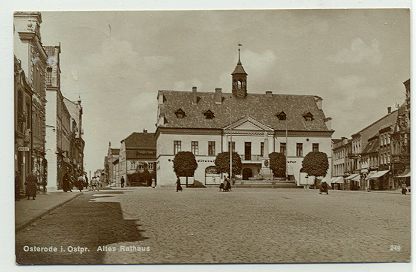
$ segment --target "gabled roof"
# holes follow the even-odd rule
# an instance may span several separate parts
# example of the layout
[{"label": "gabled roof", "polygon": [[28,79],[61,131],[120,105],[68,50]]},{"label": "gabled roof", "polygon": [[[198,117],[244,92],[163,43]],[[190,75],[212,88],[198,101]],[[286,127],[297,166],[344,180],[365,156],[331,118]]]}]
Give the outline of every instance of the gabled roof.
[{"label": "gabled roof", "polygon": [[[300,131],[332,131],[326,126],[324,112],[318,108],[315,99],[313,95],[262,94],[254,93],[248,93],[244,99],[234,97],[231,93],[221,93],[222,99],[222,104],[216,104],[214,98],[216,94],[213,92],[198,92],[197,95],[200,99],[197,105],[192,104],[193,98],[193,92],[162,90],[157,94],[163,96],[165,102],[159,105],[160,116],[165,116],[167,123],[159,126],[165,127],[178,128],[201,128],[222,129],[228,125],[244,117],[249,116],[261,123],[275,130],[285,130],[287,125],[287,130]],[[187,115],[183,118],[176,118],[175,111],[181,107]],[[215,115],[215,119],[206,119],[203,113],[210,109]],[[314,116],[313,121],[305,121],[302,114],[309,112]],[[275,113],[284,111],[286,115],[286,120],[279,120]]]},{"label": "gabled roof", "polygon": [[371,137],[364,149],[362,153],[365,154],[373,153],[378,152],[379,142],[379,137]]},{"label": "gabled roof", "polygon": [[137,132],[133,132],[133,133],[123,140],[120,142],[125,142],[125,145],[126,149],[156,149],[156,141],[155,134],[153,133],[149,133],[145,132],[141,133]]}]

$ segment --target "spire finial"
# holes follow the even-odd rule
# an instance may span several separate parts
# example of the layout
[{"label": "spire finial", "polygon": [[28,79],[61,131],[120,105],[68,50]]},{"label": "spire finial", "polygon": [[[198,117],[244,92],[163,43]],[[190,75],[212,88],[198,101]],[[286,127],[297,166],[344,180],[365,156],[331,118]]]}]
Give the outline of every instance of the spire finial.
[{"label": "spire finial", "polygon": [[241,65],[240,54],[240,47],[243,45],[239,43],[238,46],[238,64]]}]

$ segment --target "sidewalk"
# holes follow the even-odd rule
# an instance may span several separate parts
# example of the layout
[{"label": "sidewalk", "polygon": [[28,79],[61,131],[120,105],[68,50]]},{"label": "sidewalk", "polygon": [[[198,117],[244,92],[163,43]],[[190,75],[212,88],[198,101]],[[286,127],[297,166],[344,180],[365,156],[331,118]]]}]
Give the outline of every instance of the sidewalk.
[{"label": "sidewalk", "polygon": [[38,193],[35,200],[24,198],[20,199],[19,201],[15,201],[15,228],[17,232],[30,224],[37,219],[41,217],[50,211],[62,205],[80,195],[81,193],[73,191],[75,192],[58,192]]}]

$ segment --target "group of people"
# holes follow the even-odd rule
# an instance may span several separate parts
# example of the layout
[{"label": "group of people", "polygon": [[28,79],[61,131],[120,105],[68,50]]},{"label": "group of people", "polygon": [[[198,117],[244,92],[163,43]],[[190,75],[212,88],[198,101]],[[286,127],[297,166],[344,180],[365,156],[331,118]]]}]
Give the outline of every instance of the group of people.
[{"label": "group of people", "polygon": [[222,181],[219,187],[219,191],[227,192],[231,191],[231,186],[230,179],[226,176],[223,183]]}]

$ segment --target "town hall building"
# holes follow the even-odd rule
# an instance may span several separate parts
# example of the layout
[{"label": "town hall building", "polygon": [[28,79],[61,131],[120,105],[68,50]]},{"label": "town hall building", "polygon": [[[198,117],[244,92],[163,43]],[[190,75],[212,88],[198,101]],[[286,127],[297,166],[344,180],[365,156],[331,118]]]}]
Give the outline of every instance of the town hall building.
[{"label": "town hall building", "polygon": [[[175,154],[181,151],[190,151],[195,155],[198,166],[195,172],[194,179],[204,184],[216,184],[220,182],[215,172],[215,159],[218,153],[232,150],[240,154],[243,166],[241,174],[236,178],[249,179],[266,176],[271,171],[268,167],[268,155],[272,152],[281,152],[287,155],[287,174],[292,181],[299,181],[303,157],[312,150],[324,152],[328,155],[329,165],[332,165],[331,159],[331,138],[333,131],[330,124],[331,118],[326,117],[322,108],[322,98],[314,95],[300,95],[278,94],[268,91],[262,94],[248,92],[247,75],[244,69],[239,56],[239,60],[232,74],[232,93],[223,92],[221,88],[216,88],[214,92],[199,92],[195,86],[189,91],[158,90],[158,104],[156,138],[156,165],[158,185],[175,185],[176,176],[173,170],[173,161]],[[328,169],[327,177],[331,177],[331,169]]]}]

